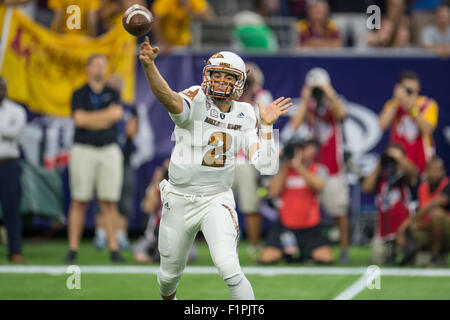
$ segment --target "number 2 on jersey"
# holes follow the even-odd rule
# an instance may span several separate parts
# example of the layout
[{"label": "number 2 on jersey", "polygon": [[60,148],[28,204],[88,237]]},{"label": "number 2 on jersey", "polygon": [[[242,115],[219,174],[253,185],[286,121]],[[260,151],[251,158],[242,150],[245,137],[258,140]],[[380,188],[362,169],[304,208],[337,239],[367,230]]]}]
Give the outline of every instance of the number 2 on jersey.
[{"label": "number 2 on jersey", "polygon": [[211,136],[208,142],[208,146],[216,146],[208,151],[203,158],[202,165],[206,166],[215,167],[224,167],[225,165],[226,157],[225,153],[228,151],[231,146],[231,141],[232,137],[228,134],[223,132],[214,132]]}]

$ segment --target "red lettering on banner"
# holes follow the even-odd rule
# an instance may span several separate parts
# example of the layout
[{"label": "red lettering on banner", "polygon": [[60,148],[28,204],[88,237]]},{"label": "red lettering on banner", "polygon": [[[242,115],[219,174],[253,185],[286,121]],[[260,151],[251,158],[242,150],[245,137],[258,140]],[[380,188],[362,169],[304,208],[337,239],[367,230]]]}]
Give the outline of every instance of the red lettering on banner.
[{"label": "red lettering on banner", "polygon": [[31,53],[31,52],[30,48],[24,48],[23,49],[21,39],[22,41],[22,34],[23,30],[20,26],[16,29],[16,33],[12,42],[11,43],[11,48],[20,58],[25,57],[26,61],[26,65],[28,68],[29,64],[29,61]]}]

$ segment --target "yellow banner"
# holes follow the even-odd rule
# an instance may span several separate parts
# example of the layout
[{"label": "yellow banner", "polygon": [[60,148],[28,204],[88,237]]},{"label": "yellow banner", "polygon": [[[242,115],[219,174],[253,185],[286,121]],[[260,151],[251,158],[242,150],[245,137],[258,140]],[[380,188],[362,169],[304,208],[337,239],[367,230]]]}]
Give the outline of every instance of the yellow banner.
[{"label": "yellow banner", "polygon": [[74,90],[82,86],[86,81],[86,73],[85,68],[87,59],[90,55],[98,53],[108,56],[108,71],[119,75],[123,80],[122,101],[129,103],[134,102],[135,84],[136,50],[136,39],[125,31],[119,23],[107,33],[97,38],[93,38],[77,35],[62,35],[51,31],[31,20],[24,14],[14,8],[8,34],[6,48],[0,74],[7,79],[8,87],[8,98],[27,105],[31,111],[48,115],[65,117],[70,116],[71,108],[71,97]]}]

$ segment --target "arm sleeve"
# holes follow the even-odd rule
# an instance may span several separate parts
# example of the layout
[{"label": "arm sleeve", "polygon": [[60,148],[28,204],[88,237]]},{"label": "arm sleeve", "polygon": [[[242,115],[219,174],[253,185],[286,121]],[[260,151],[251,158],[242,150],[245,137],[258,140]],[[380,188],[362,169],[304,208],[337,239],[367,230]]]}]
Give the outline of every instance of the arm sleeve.
[{"label": "arm sleeve", "polygon": [[423,117],[428,123],[434,127],[438,126],[437,125],[438,119],[438,106],[436,102],[434,101],[432,101],[428,107],[423,111]]},{"label": "arm sleeve", "polygon": [[183,104],[183,111],[179,114],[173,114],[169,113],[172,120],[180,127],[186,127],[192,120],[193,122],[195,108],[197,105],[197,109],[204,105],[205,101],[200,86],[191,86],[191,87],[182,91],[178,93],[181,96]]},{"label": "arm sleeve", "polygon": [[72,95],[71,104],[71,108],[72,113],[72,117],[74,112],[75,111],[79,109],[83,109],[82,105],[78,92],[74,92]]},{"label": "arm sleeve", "polygon": [[183,102],[183,108],[182,112],[178,114],[174,114],[169,112],[169,116],[170,116],[174,123],[180,127],[185,127],[189,121],[190,117],[190,109],[192,105],[192,101],[189,101],[188,98],[184,97],[180,94],[182,98]]}]

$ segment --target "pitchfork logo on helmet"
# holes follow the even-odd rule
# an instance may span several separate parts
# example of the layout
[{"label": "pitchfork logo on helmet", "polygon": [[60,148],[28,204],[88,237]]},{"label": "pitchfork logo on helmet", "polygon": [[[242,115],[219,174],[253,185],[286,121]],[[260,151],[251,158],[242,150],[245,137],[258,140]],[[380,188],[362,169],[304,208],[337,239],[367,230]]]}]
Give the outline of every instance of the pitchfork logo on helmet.
[{"label": "pitchfork logo on helmet", "polygon": [[[246,80],[245,62],[239,56],[232,52],[226,51],[221,51],[211,56],[208,60],[203,70],[203,75],[202,88],[206,95],[214,98],[229,99],[238,99],[243,93]],[[220,72],[225,72],[231,74],[236,77],[236,81],[234,84],[230,82],[224,81],[227,85],[225,92],[220,92],[214,89],[217,81],[211,80],[211,75],[213,71]]]}]

